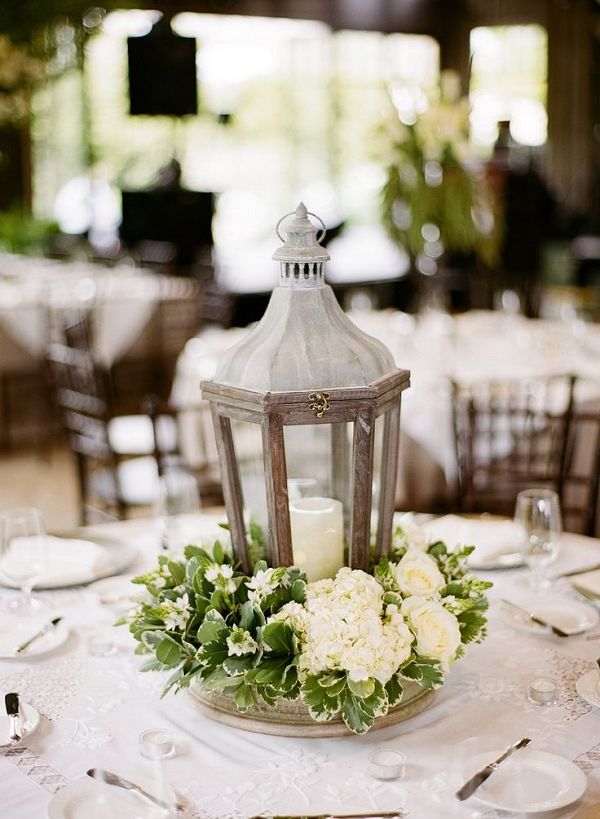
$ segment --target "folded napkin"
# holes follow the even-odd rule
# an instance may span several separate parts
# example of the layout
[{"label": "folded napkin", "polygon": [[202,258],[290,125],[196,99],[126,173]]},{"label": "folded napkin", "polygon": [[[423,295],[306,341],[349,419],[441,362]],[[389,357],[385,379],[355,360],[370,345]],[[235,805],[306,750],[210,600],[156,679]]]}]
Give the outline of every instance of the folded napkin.
[{"label": "folded napkin", "polygon": [[502,555],[518,552],[523,540],[523,530],[520,525],[510,520],[467,519],[454,515],[447,515],[427,523],[423,527],[430,538],[444,541],[448,547],[452,549],[460,545],[472,545],[476,547],[469,559],[469,563],[476,565],[482,563],[491,562]]},{"label": "folded napkin", "polygon": [[[47,560],[43,573],[35,581],[35,586],[73,585],[80,582],[84,583],[104,575],[110,563],[110,557],[106,549],[95,543],[83,540],[51,536],[47,536]],[[16,584],[1,573],[6,585],[15,586]]]}]

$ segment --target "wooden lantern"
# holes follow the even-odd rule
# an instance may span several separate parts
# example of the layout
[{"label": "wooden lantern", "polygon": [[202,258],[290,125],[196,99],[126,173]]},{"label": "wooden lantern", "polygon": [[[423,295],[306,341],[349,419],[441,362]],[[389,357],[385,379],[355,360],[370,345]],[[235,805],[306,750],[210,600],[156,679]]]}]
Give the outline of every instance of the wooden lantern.
[{"label": "wooden lantern", "polygon": [[[235,427],[255,429],[258,450],[253,456],[259,463],[265,539],[271,566],[303,565],[289,513],[298,485],[308,484],[312,493],[319,482],[334,503],[341,502],[348,566],[367,570],[372,527],[376,532],[376,548],[379,555],[390,551],[398,459],[401,392],[409,386],[409,371],[396,369],[392,356],[383,344],[359,330],[341,310],[330,287],[324,282],[323,267],[329,255],[319,243],[325,231],[319,237],[304,205],[300,204],[287,228],[285,241],[277,231],[284,245],[272,257],[280,262],[280,277],[261,322],[223,357],[214,380],[202,382],[202,394],[211,404],[225,500],[235,557],[247,573],[252,569],[247,540],[248,521],[261,514],[248,508],[243,476],[250,436],[239,436]],[[377,503],[373,503],[373,485],[377,488]],[[291,449],[300,457],[296,468]],[[377,437],[381,456],[375,459]],[[311,469],[322,477],[311,478]]]}]

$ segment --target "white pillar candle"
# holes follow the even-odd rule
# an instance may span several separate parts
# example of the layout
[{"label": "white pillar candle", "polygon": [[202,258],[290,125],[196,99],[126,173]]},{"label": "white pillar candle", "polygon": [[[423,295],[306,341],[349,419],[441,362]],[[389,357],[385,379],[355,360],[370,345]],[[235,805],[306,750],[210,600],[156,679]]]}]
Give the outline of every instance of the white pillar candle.
[{"label": "white pillar candle", "polygon": [[332,578],[344,564],[343,506],[341,502],[333,498],[310,497],[293,500],[290,504],[290,518],[294,564],[305,571],[310,582],[325,578]]}]

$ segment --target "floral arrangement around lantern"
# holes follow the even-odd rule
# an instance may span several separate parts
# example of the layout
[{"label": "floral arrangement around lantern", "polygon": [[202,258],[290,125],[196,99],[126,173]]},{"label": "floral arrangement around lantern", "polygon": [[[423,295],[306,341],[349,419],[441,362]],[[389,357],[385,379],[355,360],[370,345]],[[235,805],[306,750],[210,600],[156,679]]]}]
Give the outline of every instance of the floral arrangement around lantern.
[{"label": "floral arrangement around lantern", "polygon": [[463,657],[467,643],[481,642],[486,633],[486,589],[492,585],[467,572],[466,559],[475,547],[469,545],[452,552],[441,541],[431,542],[408,515],[395,530],[391,552],[373,564],[372,573],[342,567],[334,578],[308,583],[302,571],[294,567],[269,568],[264,560],[256,563],[251,577],[238,571],[228,550],[217,540],[209,547],[186,546],[184,561],[160,555],[157,569],[132,581],[145,587],[144,600],[119,623],[127,623],[138,644],[136,654],[153,654],[140,670],[172,671],[163,691],[186,688],[193,680],[203,691],[229,694],[240,713],[254,707],[276,707],[279,700],[301,700],[315,721],[327,721],[341,717],[350,731],[360,734],[369,730],[377,718],[402,701],[404,682],[417,682],[423,689],[439,688],[451,663]]}]

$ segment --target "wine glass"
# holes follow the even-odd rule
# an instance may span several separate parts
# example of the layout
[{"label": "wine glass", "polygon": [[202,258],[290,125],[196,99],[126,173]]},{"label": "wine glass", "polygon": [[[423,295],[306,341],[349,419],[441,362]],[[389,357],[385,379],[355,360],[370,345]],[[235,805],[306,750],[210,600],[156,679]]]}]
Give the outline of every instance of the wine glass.
[{"label": "wine glass", "polygon": [[557,559],[560,547],[559,538],[562,531],[559,495],[552,490],[531,488],[520,492],[517,497],[514,521],[522,527],[524,537],[523,556],[531,572],[530,584],[536,591],[547,589],[551,584],[546,574],[547,568]]},{"label": "wine glass", "polygon": [[161,476],[159,480],[158,495],[156,506],[156,514],[160,524],[162,549],[171,551],[186,545],[191,539],[199,534],[199,523],[198,516],[201,506],[197,478],[193,475],[183,471],[173,471]]},{"label": "wine glass", "polygon": [[33,613],[42,606],[41,602],[32,598],[32,588],[41,577],[47,565],[47,539],[41,514],[38,509],[31,507],[23,507],[8,510],[0,514],[0,571],[10,581],[18,585],[22,592],[21,602],[16,604],[14,608],[20,608],[27,613]]}]

